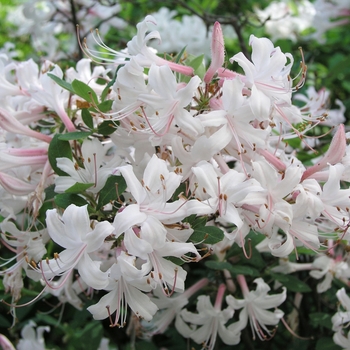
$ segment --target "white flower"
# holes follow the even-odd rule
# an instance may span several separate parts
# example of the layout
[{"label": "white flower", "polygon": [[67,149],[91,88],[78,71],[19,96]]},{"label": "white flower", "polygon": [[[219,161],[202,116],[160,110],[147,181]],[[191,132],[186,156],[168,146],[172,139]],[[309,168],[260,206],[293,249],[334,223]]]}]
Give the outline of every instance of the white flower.
[{"label": "white flower", "polygon": [[325,277],[325,279],[317,285],[317,292],[322,293],[329,289],[331,286],[333,278],[335,277],[342,280],[346,283],[350,277],[350,271],[348,263],[339,259],[334,259],[328,256],[324,255],[316,258],[312,264],[312,265],[316,270],[310,271],[310,276],[317,279],[322,279],[320,278]]},{"label": "white flower", "polygon": [[84,282],[89,286],[96,289],[104,289],[108,284],[107,273],[100,271],[100,262],[92,260],[90,254],[96,251],[102,246],[104,239],[112,233],[114,229],[108,221],[98,222],[92,230],[86,205],[81,207],[72,204],[66,208],[61,218],[57,213],[56,209],[48,210],[46,221],[49,234],[53,241],[66,249],[60,253],[56,253],[54,258],[50,260],[43,260],[40,264],[41,273],[47,283],[50,284],[50,279],[56,276],[65,275],[71,273],[74,268],[76,268]]},{"label": "white flower", "polygon": [[59,193],[63,192],[72,186],[76,183],[91,184],[91,186],[86,190],[95,194],[99,192],[105,184],[108,176],[112,174],[114,167],[108,164],[105,164],[104,160],[106,151],[104,147],[96,137],[93,140],[85,139],[81,147],[82,159],[81,158],[82,168],[75,162],[67,158],[57,158],[57,166],[71,176],[60,176],[55,179],[55,191]]},{"label": "white flower", "polygon": [[284,313],[279,309],[275,309],[274,312],[270,311],[267,311],[267,309],[275,308],[285,301],[286,297],[286,288],[283,286],[283,292],[279,294],[271,295],[266,294],[270,291],[270,287],[264,282],[262,278],[258,278],[253,281],[258,285],[255,291],[249,291],[244,276],[238,274],[237,279],[240,284],[243,293],[244,299],[239,300],[230,295],[226,297],[227,304],[235,310],[243,308],[242,309],[239,316],[239,321],[229,326],[232,331],[243,330],[246,326],[249,320],[254,340],[256,333],[261,340],[266,340],[272,337],[273,333],[265,326],[273,325],[277,325],[280,319],[283,317]]},{"label": "white flower", "polygon": [[333,328],[332,326],[333,331],[341,331],[343,327],[347,325],[350,320],[350,299],[345,290],[345,288],[341,288],[341,289],[337,291],[336,295],[342,307],[332,318],[332,320]]},{"label": "white flower", "polygon": [[[202,295],[198,297],[197,308],[198,314],[190,312],[185,309],[182,310],[179,318],[176,324],[177,330],[185,337],[189,337],[199,344],[202,344],[202,349],[212,350],[215,346],[217,335],[219,335],[223,342],[228,345],[237,345],[240,341],[240,332],[232,332],[230,327],[225,327],[225,324],[232,318],[234,311],[229,307],[221,311],[221,304],[225,288],[222,284],[219,288],[215,304],[213,307],[209,296]],[[193,325],[190,329],[183,321],[187,322]],[[193,326],[200,326],[196,328]],[[184,320],[181,322],[180,319]]]},{"label": "white flower", "polygon": [[45,341],[43,335],[44,331],[48,332],[50,331],[50,327],[45,327],[41,326],[36,329],[36,332],[34,329],[36,326],[35,322],[31,321],[29,321],[29,323],[22,328],[21,335],[22,337],[17,345],[17,350],[45,350]]},{"label": "white flower", "polygon": [[110,325],[122,327],[126,324],[127,309],[126,311],[127,304],[138,317],[150,321],[158,308],[143,291],[147,292],[151,291],[152,287],[146,274],[148,271],[147,264],[143,264],[142,269],[135,268],[135,257],[129,255],[124,252],[117,258],[117,263],[112,266],[110,270],[109,285],[103,289],[111,291],[101,298],[97,304],[91,306],[86,309],[92,313],[94,319],[99,320],[109,317],[116,311],[115,322]]}]

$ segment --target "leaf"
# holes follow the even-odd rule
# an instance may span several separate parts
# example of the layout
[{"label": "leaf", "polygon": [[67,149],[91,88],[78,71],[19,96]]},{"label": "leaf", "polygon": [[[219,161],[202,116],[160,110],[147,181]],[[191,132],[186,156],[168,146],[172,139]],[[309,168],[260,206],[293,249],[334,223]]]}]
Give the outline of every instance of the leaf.
[{"label": "leaf", "polygon": [[83,109],[82,110],[82,118],[85,124],[91,129],[93,129],[94,128],[93,119],[89,110],[85,108]]},{"label": "leaf", "polygon": [[72,193],[63,193],[61,194],[57,194],[54,199],[56,205],[64,209],[66,209],[70,204],[74,204],[78,206],[83,206],[89,203],[82,197],[76,194]]},{"label": "leaf", "polygon": [[258,270],[254,268],[249,266],[237,265],[231,265],[231,267],[229,270],[232,274],[237,275],[239,274],[247,276],[260,277],[261,275],[261,274]]},{"label": "leaf", "polygon": [[227,262],[209,260],[205,262],[205,266],[206,266],[211,269],[218,270],[227,270],[234,275],[236,275],[241,274],[241,275],[258,277],[262,274],[256,269],[248,266],[236,265],[232,265],[231,263]]},{"label": "leaf", "polygon": [[96,107],[98,107],[98,111],[105,113],[109,112],[111,110],[113,102],[112,100],[107,100],[101,103]]},{"label": "leaf", "polygon": [[305,283],[303,282],[299,279],[291,275],[280,274],[271,272],[271,277],[279,282],[286,287],[288,291],[305,293],[306,292],[311,292],[311,288]]},{"label": "leaf", "polygon": [[72,153],[70,145],[68,141],[61,140],[58,138],[62,135],[60,134],[56,134],[52,139],[49,145],[48,152],[48,157],[50,164],[52,168],[56,173],[57,175],[62,176],[69,176],[59,168],[57,166],[57,158],[62,158],[60,157],[71,159],[72,161]]},{"label": "leaf", "polygon": [[221,270],[230,270],[230,269],[232,265],[228,262],[221,261],[207,260],[209,261],[205,261],[205,266],[211,269],[223,271]]},{"label": "leaf", "polygon": [[[151,342],[147,341],[136,342],[135,349],[138,350],[158,350],[159,348]],[[130,349],[131,350],[132,349],[131,345],[128,349],[128,350]]]},{"label": "leaf", "polygon": [[324,328],[332,329],[333,324],[332,323],[332,315],[331,315],[327,313],[317,312],[318,313],[313,313],[309,314],[309,317],[312,324],[315,328],[320,327],[326,327]]},{"label": "leaf", "polygon": [[85,100],[89,102],[93,103],[97,105],[98,103],[98,99],[96,94],[94,90],[86,84],[76,79],[72,82],[72,87],[74,90],[75,94],[81,97]]},{"label": "leaf", "polygon": [[191,60],[189,64],[188,65],[194,69],[194,74],[197,75],[202,79],[204,76],[205,72],[205,68],[203,58],[204,60],[204,54],[203,54],[201,55],[200,55]]},{"label": "leaf", "polygon": [[63,80],[57,76],[53,74],[49,73],[46,74],[60,86],[66,90],[70,91],[73,94],[75,94],[75,92],[71,84]]},{"label": "leaf", "polygon": [[342,348],[334,343],[333,339],[331,338],[327,338],[323,337],[318,340],[316,344],[316,349],[314,350],[341,350]]},{"label": "leaf", "polygon": [[103,328],[101,323],[93,321],[89,321],[86,325],[81,331],[80,329],[73,333],[75,337],[71,339],[69,343],[74,346],[74,349],[90,350],[94,350],[98,349],[103,335]]},{"label": "leaf", "polygon": [[75,183],[75,184],[66,190],[65,189],[65,193],[74,193],[78,194],[83,192],[87,189],[93,186],[95,184],[93,183]]},{"label": "leaf", "polygon": [[118,121],[108,120],[104,120],[98,127],[97,132],[102,135],[106,136],[110,135],[116,130],[119,125],[119,123]]},{"label": "leaf", "polygon": [[183,222],[186,222],[190,224],[193,229],[203,227],[205,226],[207,221],[207,217],[205,216],[201,217],[197,217],[197,215],[196,214],[192,214],[184,219]]},{"label": "leaf", "polygon": [[194,242],[198,243],[203,241],[203,243],[210,244],[214,244],[219,242],[223,240],[224,236],[224,235],[223,231],[219,228],[214,226],[203,226],[205,227],[196,228],[190,238],[191,241]]},{"label": "leaf", "polygon": [[125,191],[127,186],[125,181],[123,177],[121,176],[112,175],[107,178],[107,179],[106,183],[102,189],[101,188],[100,195],[98,201],[97,210],[101,209],[104,205],[108,204],[110,201],[114,201]]},{"label": "leaf", "polygon": [[101,99],[103,102],[106,98],[110,90],[110,89],[114,84],[116,80],[117,76],[117,74],[119,70],[122,66],[123,65],[119,65],[112,80],[107,84],[103,91],[101,95]]},{"label": "leaf", "polygon": [[92,134],[92,132],[88,132],[74,131],[76,132],[71,132],[63,134],[60,134],[58,138],[60,140],[66,141],[83,139],[86,138]]}]

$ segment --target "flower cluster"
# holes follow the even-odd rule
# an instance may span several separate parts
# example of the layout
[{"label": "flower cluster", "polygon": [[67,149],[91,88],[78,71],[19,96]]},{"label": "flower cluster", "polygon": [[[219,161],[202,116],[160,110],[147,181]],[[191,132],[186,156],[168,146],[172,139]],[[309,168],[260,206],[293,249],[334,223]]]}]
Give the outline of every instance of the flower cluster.
[{"label": "flower cluster", "polygon": [[[274,272],[287,274],[302,269],[311,270],[310,276],[317,279],[327,276],[318,288],[319,294],[328,289],[334,277],[349,282],[348,263],[340,241],[349,242],[350,190],[341,184],[350,181],[350,150],[344,125],[333,125],[343,118],[341,108],[336,117],[327,119],[326,109],[319,97],[325,93],[309,90],[308,98],[298,98],[303,106],[295,106],[291,96],[304,85],[306,68],[302,59],[299,77],[292,79],[293,56],[274,46],[269,39],[250,36],[251,60],[240,52],[230,58],[230,62],[240,67],[241,74],[226,67],[223,35],[219,22],[214,23],[211,44],[211,63],[207,68],[202,57],[178,57],[171,62],[157,55],[148,43],[161,35],[152,29],[156,21],[149,15],[137,27],[137,33],[122,51],[114,51],[98,41],[110,54],[109,69],[99,66],[91,70],[89,59],[80,60],[75,68],[65,72],[48,60],[40,68],[31,60],[18,63],[3,55],[0,61],[0,107],[1,147],[0,152],[1,216],[1,240],[11,255],[1,271],[6,291],[11,293],[12,301],[7,302],[14,314],[23,289],[23,276],[32,281],[41,281],[43,288],[40,295],[57,297],[60,302],[82,309],[85,296],[95,294],[99,300],[87,308],[95,320],[109,319],[111,326],[123,327],[129,322],[136,328],[132,315],[141,323],[144,334],[150,336],[164,332],[173,319],[179,333],[208,349],[213,349],[219,337],[227,345],[239,344],[241,333],[249,323],[253,336],[265,341],[272,338],[284,313],[279,307],[287,298],[286,286],[269,294],[271,287],[260,277],[253,280],[257,289],[249,288],[244,271],[235,270],[236,248],[247,258],[259,251],[281,259]],[[326,153],[316,157],[313,152],[315,141],[306,137],[324,123],[336,127]],[[222,271],[218,281],[206,277],[186,286],[186,277],[196,264]],[[311,263],[304,266],[289,259],[300,248],[322,254]],[[185,308],[194,294],[198,294],[197,314]],[[256,237],[260,243],[247,251],[248,235]],[[298,157],[298,148],[310,156],[306,166]],[[95,60],[99,55],[84,44],[85,53]],[[216,298],[214,304],[203,288],[208,288]],[[237,280],[241,293],[236,290],[232,277]]]}]

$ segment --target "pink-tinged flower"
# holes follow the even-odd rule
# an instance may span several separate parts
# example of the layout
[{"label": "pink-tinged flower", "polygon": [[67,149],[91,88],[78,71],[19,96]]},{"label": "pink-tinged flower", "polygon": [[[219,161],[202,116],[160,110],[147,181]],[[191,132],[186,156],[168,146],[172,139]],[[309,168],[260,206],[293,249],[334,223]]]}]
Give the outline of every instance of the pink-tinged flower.
[{"label": "pink-tinged flower", "polygon": [[137,33],[127,44],[127,52],[118,52],[106,46],[102,41],[98,33],[96,42],[106,50],[114,57],[110,59],[106,59],[106,57],[98,57],[93,50],[89,50],[86,46],[84,47],[86,54],[90,57],[94,57],[118,65],[126,64],[126,59],[134,57],[139,65],[143,67],[150,67],[153,63],[159,66],[169,66],[174,71],[187,75],[193,75],[194,71],[192,67],[188,67],[171,61],[168,61],[158,56],[153,48],[148,47],[147,44],[150,40],[159,40],[161,39],[158,31],[150,31],[150,24],[156,24],[155,18],[148,14],[143,21],[137,24]]},{"label": "pink-tinged flower", "polygon": [[[87,308],[88,311],[92,313],[94,319],[99,320],[110,317],[111,326],[117,326],[122,327],[126,324],[127,312],[127,306],[129,306],[136,316],[149,322],[158,309],[158,308],[144,292],[149,292],[153,288],[147,275],[149,269],[147,263],[142,265],[141,269],[136,268],[135,263],[136,258],[124,252],[117,258],[117,262],[110,269],[109,283],[104,289],[110,292],[102,297],[98,303]],[[111,316],[116,310],[115,322],[112,322]]]},{"label": "pink-tinged flower", "polygon": [[204,130],[199,120],[192,115],[186,108],[190,104],[195,93],[201,81],[199,77],[195,76],[183,87],[178,85],[174,74],[167,65],[159,66],[152,64],[148,76],[148,86],[153,90],[148,93],[141,93],[138,97],[139,100],[152,107],[156,112],[151,118],[147,116],[153,130],[158,134],[162,132],[167,132],[172,123],[176,124],[184,131],[196,135],[201,134]]},{"label": "pink-tinged flower", "polygon": [[[68,104],[69,96],[69,92],[61,87],[52,79],[47,75],[47,71],[51,64],[50,62],[45,62],[43,69],[46,73],[41,74],[39,80],[40,84],[34,85],[31,88],[30,92],[33,99],[52,110],[56,112],[61,119],[68,131],[71,132],[75,131],[76,129],[73,123],[67,113],[66,110]],[[55,65],[49,73],[56,76],[61,79],[63,78],[63,73],[61,69],[56,65]]]},{"label": "pink-tinged flower", "polygon": [[344,124],[340,124],[338,128],[337,132],[336,132],[326,153],[322,159],[316,164],[308,168],[303,174],[301,180],[302,181],[308,178],[317,172],[328,166],[328,164],[334,165],[340,162],[345,154],[346,148],[346,138]]},{"label": "pink-tinged flower", "polygon": [[233,223],[239,230],[243,225],[243,223],[240,206],[244,201],[245,197],[250,193],[258,191],[263,191],[263,189],[255,179],[246,179],[245,173],[239,173],[232,169],[223,175],[218,174],[210,163],[206,162],[200,162],[197,166],[192,168],[192,172],[194,173],[198,187],[196,191],[196,197],[200,199],[203,203],[207,203],[209,207],[211,207],[214,212],[218,211],[219,214],[218,221],[225,223]]},{"label": "pink-tinged flower", "polygon": [[209,136],[204,134],[197,138],[191,147],[185,147],[188,149],[185,149],[184,141],[182,137],[178,136],[173,137],[171,143],[172,149],[174,154],[182,164],[179,166],[184,179],[191,175],[191,168],[196,165],[201,161],[207,161],[211,160],[213,156],[219,152],[228,145],[232,138],[232,135],[229,130],[227,125],[223,125],[221,128],[214,132]]},{"label": "pink-tinged flower", "polygon": [[242,330],[246,327],[249,320],[254,340],[256,333],[261,340],[268,340],[272,338],[275,332],[270,330],[266,326],[273,326],[277,325],[284,314],[281,310],[275,309],[273,312],[266,309],[275,308],[285,301],[286,297],[286,289],[284,286],[282,294],[268,295],[270,288],[263,280],[261,277],[254,280],[257,286],[256,291],[249,291],[244,275],[238,275],[237,279],[242,291],[244,299],[237,299],[231,295],[226,296],[226,303],[235,310],[242,309],[239,316],[239,321],[227,327],[233,331]]},{"label": "pink-tinged flower", "polygon": [[29,183],[21,180],[5,173],[0,172],[0,183],[3,188],[9,193],[14,194],[12,195],[22,196],[27,195],[35,190],[36,186],[37,185]]},{"label": "pink-tinged flower", "polygon": [[[105,87],[105,85],[97,84],[96,81],[99,77],[106,78],[107,82],[109,78],[106,76],[109,70],[102,66],[98,66],[94,67],[93,71],[91,71],[91,60],[86,58],[85,58],[78,61],[75,69],[72,67],[66,70],[65,74],[68,82],[72,82],[76,79],[85,83],[89,85],[91,89],[95,91],[99,96]],[[119,71],[118,74],[119,76]]]},{"label": "pink-tinged flower", "polygon": [[176,319],[175,324],[177,329],[177,324],[183,322],[179,319],[180,317],[180,312],[188,303],[190,297],[208,284],[209,280],[206,278],[204,278],[199,281],[190,287],[186,289],[183,293],[176,293],[170,297],[166,296],[163,292],[161,288],[156,288],[153,292],[154,297],[150,299],[156,304],[159,310],[152,320],[152,321],[148,323],[144,323],[145,328],[148,330],[147,334],[152,335],[162,333],[164,333],[173,320]]},{"label": "pink-tinged flower", "polygon": [[49,237],[46,229],[35,231],[20,231],[12,221],[5,220],[0,224],[1,232],[1,238],[3,245],[16,254],[16,255],[0,266],[2,267],[13,261],[17,261],[13,265],[0,272],[0,275],[4,275],[3,282],[6,292],[10,292],[12,296],[12,301],[16,302],[20,299],[23,286],[23,278],[22,273],[24,269],[29,277],[32,272],[28,263],[34,264],[41,259],[46,252],[45,244],[49,241]]},{"label": "pink-tinged flower", "polygon": [[208,84],[212,79],[218,68],[222,67],[224,63],[225,53],[225,47],[223,35],[220,23],[215,21],[213,29],[211,48],[211,62],[209,67],[204,77],[204,82]]},{"label": "pink-tinged flower", "polygon": [[104,289],[108,284],[108,280],[107,273],[100,270],[100,266],[101,262],[92,259],[91,254],[98,250],[104,242],[104,239],[112,233],[114,229],[112,225],[107,221],[99,222],[91,228],[91,224],[88,212],[86,206],[79,207],[71,203],[66,209],[61,217],[57,213],[56,209],[48,210],[46,218],[48,232],[53,241],[62,247],[66,249],[60,253],[55,253],[55,258],[41,261],[39,265],[42,275],[46,282],[50,285],[50,280],[56,276],[69,275],[75,267],[85,283],[95,289]]},{"label": "pink-tinged flower", "polygon": [[104,161],[106,150],[98,139],[95,138],[91,140],[85,139],[81,147],[82,161],[82,168],[75,162],[67,158],[57,158],[57,166],[70,176],[60,176],[55,179],[55,191],[59,193],[63,192],[72,186],[76,183],[82,183],[86,184],[90,183],[91,187],[86,190],[93,193],[98,193],[105,184],[108,177],[112,172],[115,166],[120,164],[107,165]]},{"label": "pink-tinged flower", "polygon": [[153,279],[160,284],[166,293],[168,292],[167,285],[174,289],[179,291],[184,289],[184,282],[186,275],[185,270],[163,257],[174,256],[180,258],[187,253],[192,253],[197,259],[201,257],[192,243],[173,242],[167,241],[167,232],[163,223],[172,224],[182,220],[188,213],[185,207],[185,200],[178,200],[171,203],[167,203],[180,184],[182,176],[168,171],[166,162],[154,155],[146,166],[141,182],[137,179],[132,167],[130,165],[118,168],[125,179],[129,190],[137,203],[127,206],[116,215],[113,223],[117,237],[124,233],[124,243],[128,253],[151,262]]},{"label": "pink-tinged flower", "polygon": [[328,290],[331,286],[334,277],[340,279],[345,283],[347,283],[350,277],[350,268],[347,262],[343,261],[340,259],[334,259],[330,257],[324,255],[316,258],[313,262],[312,265],[315,270],[310,271],[310,276],[316,279],[320,279],[325,276],[324,280],[317,285],[317,292],[322,293]]},{"label": "pink-tinged flower", "polygon": [[[289,76],[290,70],[294,61],[292,56],[288,53],[284,54],[279,47],[275,48],[272,42],[266,38],[258,38],[251,34],[249,43],[252,47],[252,63],[241,52],[233,56],[230,60],[231,62],[235,61],[241,66],[245,73],[245,77],[242,78],[247,88],[250,88],[250,105],[253,113],[256,118],[261,121],[269,119],[271,110],[274,105],[287,103],[287,105],[291,105],[292,82]],[[287,64],[288,59],[290,62]]]},{"label": "pink-tinged flower", "polygon": [[51,137],[49,136],[33,130],[31,129],[27,126],[25,126],[20,122],[12,116],[9,113],[9,112],[2,108],[0,108],[0,127],[5,130],[11,133],[25,135],[45,142],[50,143],[51,139]]},{"label": "pink-tinged flower", "polygon": [[15,348],[8,338],[2,334],[0,334],[0,346],[1,346],[3,350],[16,350]]},{"label": "pink-tinged flower", "polygon": [[[336,225],[340,228],[346,229],[346,225],[349,221],[349,207],[350,189],[346,188],[342,189],[340,183],[344,170],[344,166],[339,163],[335,165],[329,165],[328,175],[329,175],[328,179],[323,186],[323,191],[320,195],[320,199],[322,200],[324,207],[322,213],[328,220]],[[347,239],[348,235],[344,238]]]},{"label": "pink-tinged flower", "polygon": [[[180,317],[176,325],[178,332],[187,338],[189,337],[194,340],[197,344],[202,344],[202,349],[212,350],[214,348],[216,341],[218,335],[225,344],[230,345],[237,345],[240,341],[240,329],[238,332],[234,332],[229,328],[224,325],[233,317],[234,310],[229,307],[223,310],[221,309],[223,297],[226,289],[225,285],[221,284],[219,287],[214,307],[212,304],[209,296],[202,295],[198,297],[197,308],[198,313],[196,314],[183,309],[180,314]],[[185,322],[190,323],[191,327],[187,326]]]}]

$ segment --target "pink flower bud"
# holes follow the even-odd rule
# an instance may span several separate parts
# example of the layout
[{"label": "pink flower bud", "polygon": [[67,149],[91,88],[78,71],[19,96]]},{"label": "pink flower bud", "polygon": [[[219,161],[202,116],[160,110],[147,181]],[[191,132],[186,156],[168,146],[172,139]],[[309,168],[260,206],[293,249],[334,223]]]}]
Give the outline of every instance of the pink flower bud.
[{"label": "pink flower bud", "polygon": [[334,136],[332,140],[328,150],[322,160],[316,164],[307,169],[303,174],[301,180],[302,181],[309,177],[315,173],[321,170],[327,166],[327,164],[335,165],[337,163],[341,161],[345,153],[346,147],[346,138],[344,126],[343,124],[340,124],[337,131]]},{"label": "pink flower bud", "polygon": [[212,79],[214,75],[217,71],[222,66],[224,62],[225,52],[225,48],[223,35],[220,23],[219,22],[215,22],[213,30],[211,48],[212,60],[210,65],[204,77],[204,82],[208,84]]}]

